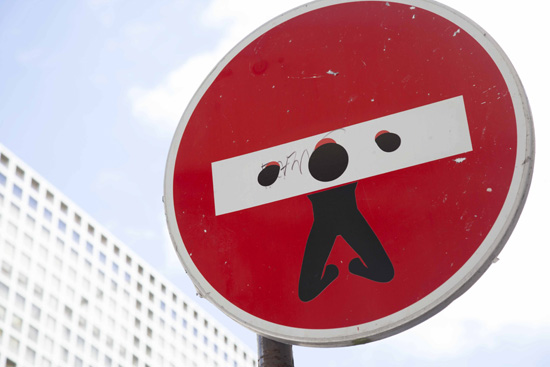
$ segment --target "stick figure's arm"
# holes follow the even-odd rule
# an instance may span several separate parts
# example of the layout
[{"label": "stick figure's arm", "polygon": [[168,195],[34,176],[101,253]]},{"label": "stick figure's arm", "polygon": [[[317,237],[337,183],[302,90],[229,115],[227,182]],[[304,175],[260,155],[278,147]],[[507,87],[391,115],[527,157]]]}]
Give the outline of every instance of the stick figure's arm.
[{"label": "stick figure's arm", "polygon": [[280,169],[280,163],[273,161],[264,165],[258,176],[258,183],[264,187],[271,186],[277,179],[279,175]]},{"label": "stick figure's arm", "polygon": [[376,134],[375,141],[379,148],[385,152],[392,152],[396,150],[400,147],[401,142],[401,138],[397,134],[389,132],[384,129]]}]

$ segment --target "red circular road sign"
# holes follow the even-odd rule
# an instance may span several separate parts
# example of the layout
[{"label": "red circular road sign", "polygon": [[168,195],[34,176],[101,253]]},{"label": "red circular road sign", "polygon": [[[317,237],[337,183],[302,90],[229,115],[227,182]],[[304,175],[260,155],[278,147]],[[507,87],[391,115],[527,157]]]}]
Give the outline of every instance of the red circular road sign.
[{"label": "red circular road sign", "polygon": [[234,319],[257,332],[282,341],[306,345],[347,345],[379,339],[409,328],[441,310],[473,284],[489,266],[510,235],[526,199],[533,166],[533,129],[528,103],[516,73],[501,49],[482,29],[458,12],[431,1],[329,1],[307,4],[275,18],[243,40],[212,71],[193,98],[176,131],[166,167],[165,202],[169,229],[180,259],[201,294]]}]

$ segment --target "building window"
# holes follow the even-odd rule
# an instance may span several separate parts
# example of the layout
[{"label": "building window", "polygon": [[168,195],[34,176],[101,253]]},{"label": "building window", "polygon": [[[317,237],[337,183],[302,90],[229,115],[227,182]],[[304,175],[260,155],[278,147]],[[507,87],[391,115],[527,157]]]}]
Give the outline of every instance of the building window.
[{"label": "building window", "polygon": [[61,355],[62,361],[67,362],[68,362],[68,358],[69,354],[68,350],[62,347],[61,348]]},{"label": "building window", "polygon": [[88,225],[88,233],[93,236],[95,232],[95,230],[93,226],[89,224]]},{"label": "building window", "polygon": [[105,264],[106,260],[106,255],[102,252],[99,253],[99,258],[101,262],[101,263]]},{"label": "building window", "polygon": [[[51,352],[53,351],[53,341],[50,337],[46,336],[45,336],[43,345],[46,351]],[[48,330],[52,332],[53,332],[53,328],[52,330]]]},{"label": "building window", "polygon": [[23,310],[25,306],[25,298],[21,295],[18,293],[16,294],[15,303],[16,309]]},{"label": "building window", "polygon": [[6,262],[3,261],[2,264],[1,269],[1,273],[5,275],[8,278],[10,278],[12,273],[12,267],[10,263]]},{"label": "building window", "polygon": [[80,239],[80,234],[73,230],[72,235],[73,240],[75,243],[79,243]]},{"label": "building window", "polygon": [[9,158],[5,155],[4,154],[0,154],[0,162],[6,167],[8,167],[9,162]]},{"label": "building window", "polygon": [[16,168],[16,176],[21,179],[24,179],[25,172],[18,166]]},{"label": "building window", "polygon": [[118,256],[120,254],[120,250],[118,246],[114,245],[113,250],[114,250],[114,254]]},{"label": "building window", "polygon": [[4,186],[6,185],[6,181],[7,179],[5,175],[1,173],[0,174],[0,185]]},{"label": "building window", "polygon": [[52,218],[52,212],[49,210],[45,208],[44,209],[44,218],[49,222],[51,222]]},{"label": "building window", "polygon": [[113,261],[112,265],[112,269],[115,274],[118,274],[119,266],[115,263]]},{"label": "building window", "polygon": [[[70,252],[71,260],[75,262],[77,262],[78,258],[78,252],[73,248],[71,248]],[[73,278],[72,280],[74,280]]]},{"label": "building window", "polygon": [[39,333],[37,329],[32,326],[29,326],[28,335],[29,339],[35,342],[38,340],[38,333]]},{"label": "building window", "polygon": [[50,233],[49,229],[45,228],[47,227],[42,226],[41,231],[41,237],[45,239],[49,239]]},{"label": "building window", "polygon": [[86,328],[86,319],[84,317],[80,316],[79,318],[78,325],[81,329],[85,330]]},{"label": "building window", "polygon": [[34,295],[37,299],[41,300],[43,296],[43,288],[38,285],[35,285],[34,290]]},{"label": "building window", "polygon": [[58,228],[61,232],[65,233],[66,229],[66,223],[64,221],[60,220],[58,222]]},{"label": "building window", "polygon": [[71,320],[72,319],[72,315],[73,313],[72,309],[67,306],[64,307],[64,311],[65,317],[69,320]]},{"label": "building window", "polygon": [[35,358],[36,356],[36,352],[32,349],[28,347],[26,348],[25,357],[26,361],[32,364],[34,364]]},{"label": "building window", "polygon": [[71,330],[67,327],[64,326],[63,329],[63,336],[66,341],[69,341],[70,339],[71,334]]},{"label": "building window", "polygon": [[166,306],[164,301],[160,301],[160,307],[162,311],[165,311]]},{"label": "building window", "polygon": [[93,252],[93,246],[90,242],[86,242],[86,250],[90,253],[92,254]]},{"label": "building window", "polygon": [[99,351],[97,347],[93,346],[91,348],[91,354],[93,359],[96,360],[98,359]]},{"label": "building window", "polygon": [[20,213],[20,207],[13,203],[11,203],[11,208],[10,206],[11,213],[14,217],[18,217]]},{"label": "building window", "polygon": [[61,202],[60,205],[60,209],[62,213],[67,214],[68,208],[68,207],[65,203]]},{"label": "building window", "polygon": [[125,272],[125,281],[129,283],[130,283],[131,279],[130,274],[127,272]]},{"label": "building window", "polygon": [[50,191],[47,191],[46,194],[46,198],[49,202],[53,202],[54,196]]},{"label": "building window", "polygon": [[29,207],[33,209],[34,210],[36,210],[38,205],[38,203],[36,199],[35,199],[31,196],[29,196]]},{"label": "building window", "polygon": [[13,315],[12,318],[12,322],[11,324],[12,328],[16,330],[17,331],[21,331],[23,322],[22,318],[16,315]]},{"label": "building window", "polygon": [[33,178],[31,181],[31,185],[32,189],[34,189],[36,191],[40,190],[39,189],[39,183]]},{"label": "building window", "polygon": [[[19,347],[19,340],[13,337],[10,337],[9,344],[9,349],[14,353],[18,353]],[[14,365],[15,367],[15,364]]]},{"label": "building window", "polygon": [[17,198],[21,198],[22,196],[22,189],[18,186],[15,184],[13,186],[13,193]]},{"label": "building window", "polygon": [[26,225],[31,228],[34,228],[35,224],[35,219],[31,216],[28,214],[27,213],[26,220]]}]

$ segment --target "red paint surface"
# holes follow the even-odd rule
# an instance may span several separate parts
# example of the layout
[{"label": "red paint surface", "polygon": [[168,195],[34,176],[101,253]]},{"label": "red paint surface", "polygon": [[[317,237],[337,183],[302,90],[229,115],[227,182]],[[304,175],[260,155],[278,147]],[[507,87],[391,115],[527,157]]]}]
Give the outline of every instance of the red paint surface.
[{"label": "red paint surface", "polygon": [[[246,312],[277,324],[302,328],[336,328],[369,322],[401,310],[427,295],[441,285],[463,265],[483,241],[501,210],[513,174],[516,152],[516,128],[513,106],[505,83],[491,57],[463,30],[454,36],[458,26],[428,11],[394,3],[388,6],[381,2],[359,2],[332,6],[296,17],[267,32],[242,50],[224,69],[202,97],[189,120],[178,151],[174,179],[175,212],[183,242],[200,272],[221,295]],[[303,253],[313,220],[311,205],[306,195],[215,217],[211,171],[212,162],[236,156],[454,97],[463,94],[474,151],[459,156],[467,159],[458,164],[452,157],[359,181],[356,192],[358,207],[380,239],[395,267],[395,279],[382,285],[348,273],[348,262],[357,255],[339,237],[328,260],[340,269],[340,276],[312,302],[304,303],[299,300],[297,290]]]},{"label": "red paint surface", "polygon": [[335,144],[336,143],[333,139],[329,138],[325,138],[321,140],[316,144],[315,149],[316,149],[321,146],[325,144],[331,143]]}]

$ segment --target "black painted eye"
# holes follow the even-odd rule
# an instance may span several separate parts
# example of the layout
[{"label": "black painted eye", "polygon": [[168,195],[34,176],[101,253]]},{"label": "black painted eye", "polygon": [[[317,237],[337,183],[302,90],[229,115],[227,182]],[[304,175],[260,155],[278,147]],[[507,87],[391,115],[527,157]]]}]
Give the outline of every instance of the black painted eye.
[{"label": "black painted eye", "polygon": [[389,132],[384,130],[379,132],[375,137],[375,141],[379,148],[385,152],[392,152],[396,150],[400,147],[401,142],[401,138],[397,134]]},{"label": "black painted eye", "polygon": [[276,162],[270,162],[262,169],[258,176],[258,183],[265,187],[272,185],[277,179],[280,171],[280,165]]},{"label": "black painted eye", "polygon": [[329,142],[320,145],[318,145],[310,157],[308,167],[311,174],[317,181],[328,182],[334,180],[341,176],[347,168],[349,160],[347,152],[342,146],[336,143],[331,138]]}]

